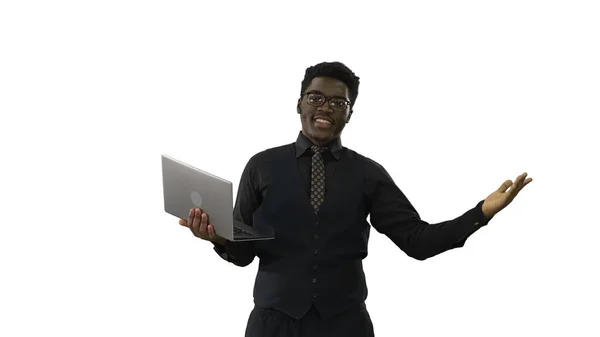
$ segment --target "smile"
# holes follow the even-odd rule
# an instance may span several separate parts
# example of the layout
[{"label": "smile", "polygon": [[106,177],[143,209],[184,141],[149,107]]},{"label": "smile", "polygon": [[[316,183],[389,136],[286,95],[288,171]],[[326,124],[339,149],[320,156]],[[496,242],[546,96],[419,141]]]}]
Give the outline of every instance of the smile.
[{"label": "smile", "polygon": [[314,119],[314,125],[318,128],[328,129],[332,127],[333,122],[327,119],[318,117]]},{"label": "smile", "polygon": [[332,124],[331,121],[324,119],[320,118],[316,118],[315,121],[318,123],[323,123],[331,125]]}]

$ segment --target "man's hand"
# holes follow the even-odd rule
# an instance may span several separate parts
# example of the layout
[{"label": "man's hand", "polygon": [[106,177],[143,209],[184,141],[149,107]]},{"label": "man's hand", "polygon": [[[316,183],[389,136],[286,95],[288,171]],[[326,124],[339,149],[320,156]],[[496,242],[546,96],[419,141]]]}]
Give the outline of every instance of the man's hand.
[{"label": "man's hand", "polygon": [[[482,206],[482,210],[485,216],[489,219],[510,204],[523,187],[530,183],[534,179],[530,178],[526,179],[527,173],[525,172],[516,178],[514,183],[510,180],[505,181],[500,187],[500,188],[488,196],[485,200]],[[508,187],[511,190],[507,191]]]},{"label": "man's hand", "polygon": [[217,235],[216,234],[213,224],[208,224],[208,214],[203,212],[201,209],[196,208],[190,210],[189,216],[187,221],[183,219],[179,219],[179,224],[183,226],[188,227],[196,237],[223,245],[227,242],[227,240]]}]

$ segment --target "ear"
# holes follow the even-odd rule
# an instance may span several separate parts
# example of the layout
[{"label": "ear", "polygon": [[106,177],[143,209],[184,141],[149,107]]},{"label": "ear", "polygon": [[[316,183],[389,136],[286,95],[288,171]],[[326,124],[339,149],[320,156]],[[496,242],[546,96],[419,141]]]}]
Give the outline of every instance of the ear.
[{"label": "ear", "polygon": [[297,108],[297,113],[300,114],[301,114],[301,109],[300,107],[302,98],[300,98],[298,99]]},{"label": "ear", "polygon": [[351,117],[353,113],[353,109],[352,111],[351,109],[348,115],[346,120],[346,124],[350,122]]}]

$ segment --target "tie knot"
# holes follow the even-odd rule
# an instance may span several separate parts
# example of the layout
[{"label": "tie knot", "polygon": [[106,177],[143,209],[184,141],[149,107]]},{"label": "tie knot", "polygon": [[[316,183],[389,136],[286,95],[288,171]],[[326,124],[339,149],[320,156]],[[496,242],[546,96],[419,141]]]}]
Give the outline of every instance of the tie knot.
[{"label": "tie knot", "polygon": [[328,150],[328,148],[324,146],[319,146],[313,145],[312,147],[311,145],[311,150],[312,150],[314,154],[321,154]]}]

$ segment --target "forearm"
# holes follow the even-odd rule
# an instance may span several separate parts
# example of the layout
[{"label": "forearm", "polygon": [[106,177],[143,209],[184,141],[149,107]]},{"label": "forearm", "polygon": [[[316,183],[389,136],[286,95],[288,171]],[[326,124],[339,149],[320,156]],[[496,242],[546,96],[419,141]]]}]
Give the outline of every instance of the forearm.
[{"label": "forearm", "polygon": [[[261,201],[260,186],[260,181],[257,173],[259,170],[258,163],[263,162],[255,155],[248,162],[241,177],[233,213],[234,220],[241,222],[250,226],[253,226],[253,214],[260,205]],[[214,244],[214,250],[225,260],[238,266],[243,267],[248,265],[254,260],[255,256],[254,242],[250,241],[244,242],[234,242],[225,240]]]},{"label": "forearm", "polygon": [[[409,229],[405,228],[401,231],[393,229],[401,227],[390,226],[391,229],[385,233],[389,237],[408,255],[419,260],[423,260],[437,255],[448,250],[463,246],[468,238],[479,229],[487,224],[491,218],[487,218],[482,210],[483,200],[476,206],[455,219],[435,224],[429,224],[423,221],[419,220]],[[405,230],[409,230],[410,234],[406,234]]]}]

